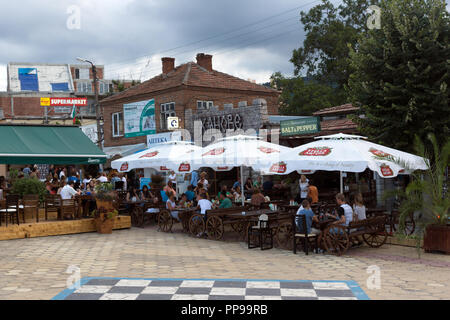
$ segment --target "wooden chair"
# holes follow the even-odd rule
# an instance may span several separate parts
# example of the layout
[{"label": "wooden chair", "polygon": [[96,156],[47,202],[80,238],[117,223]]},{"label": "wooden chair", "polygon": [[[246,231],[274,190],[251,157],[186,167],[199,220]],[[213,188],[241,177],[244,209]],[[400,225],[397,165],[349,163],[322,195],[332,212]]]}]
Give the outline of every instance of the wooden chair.
[{"label": "wooden chair", "polygon": [[[297,251],[297,243],[298,245],[297,239],[303,239],[303,248],[306,255],[308,255],[310,240],[314,240],[314,244],[316,252],[317,254],[318,252],[318,235],[316,234],[308,234],[307,231],[306,216],[304,215],[296,215],[292,217],[293,246],[293,251],[295,255]],[[298,232],[297,229],[296,219],[298,219],[300,225],[302,225],[303,232]]]},{"label": "wooden chair", "polygon": [[[273,237],[271,229],[269,226],[268,216],[265,214],[261,214],[258,219],[258,224],[254,226],[249,227],[248,232],[248,249],[260,247],[262,251],[273,248]],[[263,247],[267,239],[270,239],[270,247]],[[252,241],[257,235],[258,243],[253,245]]]},{"label": "wooden chair", "polygon": [[127,214],[128,212],[128,208],[126,204],[125,204],[127,193],[127,191],[116,191],[117,196],[116,203],[116,208],[120,215],[121,214]]},{"label": "wooden chair", "polygon": [[7,194],[6,197],[6,203],[5,208],[0,210],[0,224],[1,226],[1,221],[4,216],[5,220],[6,226],[8,226],[8,219],[12,222],[14,217],[18,225],[20,224],[19,219],[19,203],[20,197],[19,195],[11,194]]},{"label": "wooden chair", "polygon": [[46,195],[46,198],[44,203],[45,209],[45,220],[48,220],[48,212],[57,212],[58,221],[59,220],[61,216],[61,212],[62,200],[60,195]]},{"label": "wooden chair", "polygon": [[68,199],[66,200],[62,200],[61,210],[60,213],[60,218],[62,219],[66,219],[70,214],[70,218],[73,219],[76,217],[77,217],[77,209],[76,200],[74,199]]}]

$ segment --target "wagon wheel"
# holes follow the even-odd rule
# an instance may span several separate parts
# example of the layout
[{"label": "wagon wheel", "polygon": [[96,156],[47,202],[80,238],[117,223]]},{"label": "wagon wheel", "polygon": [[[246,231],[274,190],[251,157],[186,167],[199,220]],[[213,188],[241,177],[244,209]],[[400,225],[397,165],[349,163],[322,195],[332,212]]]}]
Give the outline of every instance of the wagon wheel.
[{"label": "wagon wheel", "polygon": [[217,240],[221,239],[223,237],[224,229],[223,222],[221,221],[223,220],[218,217],[214,216],[211,216],[207,219],[206,224],[206,231],[208,238],[212,239]]},{"label": "wagon wheel", "polygon": [[276,239],[278,246],[282,248],[291,250],[293,248],[292,227],[292,223],[287,222],[283,222],[285,223],[280,224],[277,229],[276,232]]},{"label": "wagon wheel", "polygon": [[386,221],[385,217],[378,217],[380,218],[375,218],[377,219],[373,225],[369,225],[368,228],[367,233],[366,233],[362,235],[364,242],[370,246],[370,247],[375,248],[381,247],[386,241],[388,235],[386,229]]},{"label": "wagon wheel", "polygon": [[204,232],[205,230],[205,223],[203,219],[203,215],[199,214],[193,214],[189,220],[189,233],[190,231],[191,235],[196,236]]},{"label": "wagon wheel", "polygon": [[173,224],[173,220],[171,215],[168,210],[164,210],[160,212],[158,216],[158,222],[159,230],[163,231],[164,232],[170,232]]},{"label": "wagon wheel", "polygon": [[346,252],[350,244],[349,238],[344,227],[340,225],[330,225],[324,232],[324,237],[323,242],[326,250],[330,253],[335,255],[340,256]]}]

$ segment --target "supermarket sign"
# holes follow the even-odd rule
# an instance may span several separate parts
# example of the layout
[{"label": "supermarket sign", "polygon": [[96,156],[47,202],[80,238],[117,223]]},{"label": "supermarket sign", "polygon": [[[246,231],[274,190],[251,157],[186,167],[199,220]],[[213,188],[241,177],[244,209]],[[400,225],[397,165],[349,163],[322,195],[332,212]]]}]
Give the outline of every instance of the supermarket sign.
[{"label": "supermarket sign", "polygon": [[76,98],[64,97],[59,98],[57,97],[41,97],[40,100],[40,105],[43,106],[52,106],[56,107],[69,106],[87,106],[87,98],[85,97],[74,97]]}]

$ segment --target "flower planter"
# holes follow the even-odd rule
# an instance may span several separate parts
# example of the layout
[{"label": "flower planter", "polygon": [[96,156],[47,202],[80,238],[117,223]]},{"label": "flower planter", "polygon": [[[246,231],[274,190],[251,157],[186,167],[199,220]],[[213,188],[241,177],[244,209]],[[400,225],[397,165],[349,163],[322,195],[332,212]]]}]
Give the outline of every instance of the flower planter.
[{"label": "flower planter", "polygon": [[111,234],[113,229],[114,219],[110,219],[106,218],[105,220],[105,214],[101,214],[101,216],[97,218],[95,218],[95,221],[97,232],[103,234]]},{"label": "flower planter", "polygon": [[424,239],[424,243],[423,248],[425,252],[438,251],[443,252],[449,254],[450,252],[450,225],[431,225],[427,227]]}]

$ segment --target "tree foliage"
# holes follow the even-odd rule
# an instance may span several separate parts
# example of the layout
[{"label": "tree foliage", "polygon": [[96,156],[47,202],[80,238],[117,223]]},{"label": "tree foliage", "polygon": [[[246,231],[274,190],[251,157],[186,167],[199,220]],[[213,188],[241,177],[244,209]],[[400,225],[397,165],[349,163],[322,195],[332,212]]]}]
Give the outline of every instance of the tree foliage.
[{"label": "tree foliage", "polygon": [[330,86],[321,84],[315,81],[304,81],[302,77],[285,78],[280,72],[276,72],[271,77],[271,86],[282,90],[280,97],[280,106],[279,113],[285,115],[312,115],[314,111],[333,106],[340,103],[343,99],[338,90]]},{"label": "tree foliage", "polygon": [[361,113],[366,115],[362,118],[355,118],[359,125],[361,132],[379,143],[407,151],[412,151],[415,133],[423,140],[432,131],[441,146],[450,133],[449,88],[450,43],[449,38],[449,16],[443,0],[384,0],[380,2],[381,12],[381,29],[369,30],[359,35],[357,50],[351,49],[350,60],[353,71],[349,79],[348,92],[354,104],[361,106]]},{"label": "tree foliage", "polygon": [[371,4],[375,4],[379,1],[357,0],[344,0],[342,4],[336,7],[328,0],[322,0],[322,3],[314,7],[307,12],[301,12],[301,21],[304,26],[306,36],[302,47],[294,50],[290,61],[295,65],[295,75],[300,74],[304,70],[308,76],[318,79],[321,83],[333,83],[337,84],[339,89],[343,89],[346,84],[351,71],[350,63],[348,59],[350,48],[356,45],[359,34],[367,29],[366,23],[367,17],[365,12]]}]

